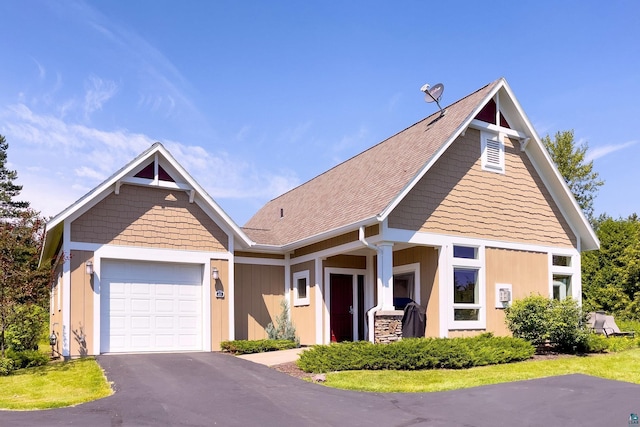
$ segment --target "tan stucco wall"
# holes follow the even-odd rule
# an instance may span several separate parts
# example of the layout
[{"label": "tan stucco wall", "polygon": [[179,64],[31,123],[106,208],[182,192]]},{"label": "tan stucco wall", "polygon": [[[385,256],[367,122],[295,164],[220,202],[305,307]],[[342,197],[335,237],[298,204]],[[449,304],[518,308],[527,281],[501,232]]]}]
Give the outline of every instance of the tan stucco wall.
[{"label": "tan stucco wall", "polygon": [[[214,267],[218,269],[219,275],[218,281],[211,278],[211,347],[211,351],[219,351],[221,342],[229,339],[229,260],[213,259],[210,262],[210,269],[208,274],[210,274]],[[220,299],[216,297],[216,290],[222,290],[224,293],[224,298]]]},{"label": "tan stucco wall", "polygon": [[540,253],[491,248],[486,248],[485,254],[486,268],[487,325],[487,330],[497,335],[510,335],[504,321],[504,310],[495,308],[495,283],[512,284],[512,300],[521,299],[532,294],[539,294],[547,297],[549,293],[548,254]]},{"label": "tan stucco wall", "polygon": [[284,282],[284,266],[241,264],[235,263],[235,339],[261,339],[266,338],[265,329],[268,323],[274,321],[276,316],[281,312],[280,304],[285,296]]},{"label": "tan stucco wall", "polygon": [[[87,274],[85,263],[89,260],[93,261],[93,252],[72,250],[70,256],[70,266],[71,270],[70,291],[70,356],[72,357],[92,355],[94,339],[93,332],[93,276]],[[84,342],[81,340],[84,336]]]},{"label": "tan stucco wall", "polygon": [[210,251],[225,251],[228,247],[228,237],[216,223],[195,203],[189,203],[188,196],[184,191],[149,188],[123,185],[119,195],[112,193],[71,224],[71,241],[175,249]]},{"label": "tan stucco wall", "polygon": [[438,285],[438,252],[436,248],[420,246],[410,248],[394,252],[393,257],[393,266],[396,267],[416,263],[420,263],[420,303],[423,307],[426,306],[427,322],[425,335],[430,337],[439,336],[439,308]]},{"label": "tan stucco wall", "polygon": [[497,240],[564,247],[575,247],[576,239],[526,154],[520,151],[518,142],[505,139],[505,157],[506,173],[502,174],[481,170],[481,155],[480,132],[469,128],[465,135],[458,138],[394,210],[389,218],[389,227]]},{"label": "tan stucco wall", "polygon": [[[315,261],[311,261],[291,266],[291,275],[290,282],[292,285],[289,292],[289,305],[291,308],[291,318],[293,323],[296,328],[296,332],[302,345],[311,345],[316,343],[315,338],[316,318],[315,314],[316,304],[316,293],[317,291],[315,273]],[[305,270],[309,270],[310,298],[310,304],[303,306],[294,306],[293,286],[295,286],[293,279],[293,274]]]}]

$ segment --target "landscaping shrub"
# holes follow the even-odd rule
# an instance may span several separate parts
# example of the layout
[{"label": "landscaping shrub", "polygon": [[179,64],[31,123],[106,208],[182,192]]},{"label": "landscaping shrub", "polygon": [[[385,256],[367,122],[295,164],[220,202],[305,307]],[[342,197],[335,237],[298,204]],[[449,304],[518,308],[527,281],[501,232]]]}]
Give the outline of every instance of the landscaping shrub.
[{"label": "landscaping shrub", "polygon": [[289,314],[289,306],[287,300],[283,299],[280,304],[281,308],[281,313],[276,317],[274,326],[274,322],[270,322],[265,329],[266,332],[269,339],[274,340],[282,340],[299,341],[296,335],[296,329],[291,320]]},{"label": "landscaping shrub", "polygon": [[296,341],[286,340],[278,340],[265,339],[261,340],[246,340],[224,341],[221,344],[221,350],[236,354],[248,354],[281,350],[290,349],[299,347],[299,345]]},{"label": "landscaping shrub", "polygon": [[599,353],[607,351],[609,347],[608,339],[604,335],[592,333],[587,336],[585,343],[585,351],[592,353]]},{"label": "landscaping shrub", "polygon": [[9,358],[4,357],[4,358],[0,357],[0,376],[7,376],[11,374],[15,369],[15,365],[13,360]]},{"label": "landscaping shrub", "polygon": [[547,331],[548,315],[550,301],[548,298],[538,295],[533,295],[520,300],[513,301],[511,305],[505,309],[505,319],[507,326],[514,336],[524,339],[536,346],[544,344],[548,337]]},{"label": "landscaping shrub", "polygon": [[6,353],[6,357],[14,361],[14,369],[21,369],[26,368],[46,365],[50,360],[48,355],[41,352],[37,350],[28,350],[16,351],[12,349],[8,349]]},{"label": "landscaping shrub", "polygon": [[307,372],[322,372],[352,370],[412,370],[446,368],[451,369],[458,369],[530,359],[534,352],[534,347],[523,339],[508,337],[494,337],[490,335],[482,335],[474,338],[410,338],[387,344],[373,344],[367,341],[335,343],[328,345],[319,345],[303,352],[298,361],[298,367]]},{"label": "landscaping shrub", "polygon": [[21,305],[17,306],[15,311],[12,315],[12,318],[5,332],[5,345],[10,348],[16,351],[31,350],[36,350],[47,318],[47,314],[43,308],[35,304],[30,304],[26,305]]},{"label": "landscaping shrub", "polygon": [[521,300],[514,301],[511,306],[505,309],[505,320],[514,337],[523,338],[538,347],[548,342],[556,351],[570,353],[587,351],[587,339],[589,332],[585,325],[585,316],[577,302],[570,298],[560,301],[536,295],[532,295]]}]

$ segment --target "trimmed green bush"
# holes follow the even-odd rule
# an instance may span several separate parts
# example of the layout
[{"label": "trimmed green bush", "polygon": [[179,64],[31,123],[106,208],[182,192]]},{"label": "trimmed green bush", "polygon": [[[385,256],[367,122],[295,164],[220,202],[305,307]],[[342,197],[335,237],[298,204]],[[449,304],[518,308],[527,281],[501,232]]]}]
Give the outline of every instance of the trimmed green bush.
[{"label": "trimmed green bush", "polygon": [[586,318],[576,300],[570,298],[560,301],[536,295],[532,295],[521,300],[514,301],[511,306],[505,309],[505,321],[513,336],[527,340],[537,347],[548,343],[557,351],[568,353],[582,352],[587,350],[587,339],[589,332],[586,326]]},{"label": "trimmed green bush", "polygon": [[262,340],[246,340],[224,341],[221,344],[221,349],[224,351],[236,354],[249,354],[272,351],[290,349],[299,347],[299,345],[296,341],[286,340],[278,340],[264,339]]},{"label": "trimmed green bush", "polygon": [[43,308],[35,304],[27,304],[23,305],[18,305],[5,332],[5,344],[7,347],[17,351],[30,350],[37,350],[39,340],[43,330],[47,318],[47,314]]},{"label": "trimmed green bush", "polygon": [[0,376],[7,376],[11,374],[15,369],[15,365],[13,360],[9,358],[4,358],[0,357]]},{"label": "trimmed green bush", "polygon": [[508,337],[494,337],[488,334],[470,338],[410,338],[387,344],[373,344],[367,341],[335,343],[328,345],[319,345],[303,352],[297,362],[299,367],[306,372],[322,372],[352,370],[386,370],[457,369],[526,360],[534,354],[534,347],[523,339]]},{"label": "trimmed green bush", "polygon": [[36,350],[30,350],[16,351],[12,349],[8,349],[6,353],[6,357],[13,360],[15,369],[21,369],[26,368],[46,365],[50,360],[48,355]]}]

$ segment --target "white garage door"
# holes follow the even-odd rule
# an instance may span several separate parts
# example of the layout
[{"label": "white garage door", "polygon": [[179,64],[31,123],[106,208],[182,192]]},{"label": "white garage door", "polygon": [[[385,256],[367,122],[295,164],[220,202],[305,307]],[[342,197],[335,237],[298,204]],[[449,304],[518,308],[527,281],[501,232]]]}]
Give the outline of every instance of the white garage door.
[{"label": "white garage door", "polygon": [[101,273],[101,341],[100,349],[101,353],[114,352],[142,352],[202,350],[202,265],[106,260],[102,260]]}]

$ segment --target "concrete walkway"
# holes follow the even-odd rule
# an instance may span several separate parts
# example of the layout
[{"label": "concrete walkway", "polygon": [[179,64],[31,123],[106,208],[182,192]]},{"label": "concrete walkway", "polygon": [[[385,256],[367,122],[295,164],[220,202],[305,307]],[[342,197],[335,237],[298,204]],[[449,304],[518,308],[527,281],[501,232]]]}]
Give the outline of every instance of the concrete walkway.
[{"label": "concrete walkway", "polygon": [[272,366],[296,361],[298,358],[300,353],[306,349],[304,348],[297,348],[295,349],[283,350],[236,356],[239,358],[267,366]]}]

